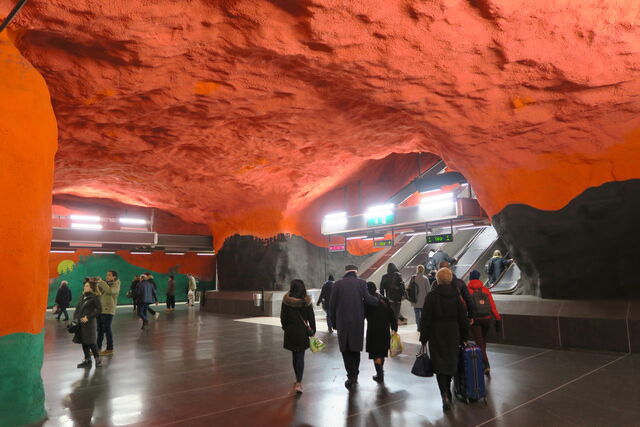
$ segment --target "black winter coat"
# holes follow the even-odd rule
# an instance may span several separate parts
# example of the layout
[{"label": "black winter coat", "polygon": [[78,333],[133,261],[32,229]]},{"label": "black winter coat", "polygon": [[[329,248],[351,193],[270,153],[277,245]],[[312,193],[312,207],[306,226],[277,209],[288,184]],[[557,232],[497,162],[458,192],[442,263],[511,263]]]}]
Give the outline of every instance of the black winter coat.
[{"label": "black winter coat", "polygon": [[307,321],[315,335],[316,329],[316,325],[312,302],[311,298],[308,296],[303,299],[294,298],[285,293],[281,309],[281,324],[284,331],[284,342],[283,347],[288,350],[296,352],[303,351],[309,348],[309,335],[304,321]]},{"label": "black winter coat", "polygon": [[317,304],[318,305],[322,304],[323,310],[328,311],[329,309],[329,305],[331,297],[331,293],[335,282],[333,281],[327,281],[322,287],[320,295]]},{"label": "black winter coat", "polygon": [[61,308],[66,308],[70,307],[70,304],[72,299],[72,295],[71,291],[67,285],[63,285],[58,289],[55,300],[56,304]]},{"label": "black winter coat", "polygon": [[370,294],[367,289],[366,281],[358,278],[355,272],[347,272],[343,278],[335,283],[332,292],[330,304],[330,315],[334,326],[338,332],[338,338],[341,352],[349,351],[356,352],[362,351],[364,339],[364,325],[365,313],[364,315],[365,304],[370,305],[378,305],[378,299]]},{"label": "black winter coat", "polygon": [[389,263],[386,274],[382,276],[380,284],[380,293],[391,301],[394,302],[401,302],[406,294],[406,290],[404,282],[397,268],[393,263]]},{"label": "black winter coat", "polygon": [[464,302],[466,311],[469,318],[475,317],[475,306],[472,298],[469,292],[468,288],[463,280],[458,278],[454,273],[452,283],[457,289],[459,294],[462,298]]},{"label": "black winter coat", "polygon": [[468,321],[465,308],[457,290],[451,285],[445,285],[437,284],[427,296],[423,308],[420,327],[420,341],[424,344],[429,342],[429,351],[435,373],[453,376],[457,373],[458,359],[458,348],[462,341],[466,341],[468,336]]},{"label": "black winter coat", "polygon": [[[76,343],[85,345],[97,343],[97,317],[101,312],[102,309],[99,296],[90,292],[89,294],[83,294],[78,304],[74,313],[73,320],[79,324],[80,328],[73,338],[73,342]],[[87,323],[81,323],[80,319],[85,316],[89,319]]]},{"label": "black winter coat", "polygon": [[377,296],[379,303],[375,306],[365,306],[365,315],[367,320],[366,343],[366,351],[370,354],[370,358],[382,357],[386,357],[390,348],[390,330],[397,332],[398,328],[396,316],[390,306],[388,299],[378,295]]}]

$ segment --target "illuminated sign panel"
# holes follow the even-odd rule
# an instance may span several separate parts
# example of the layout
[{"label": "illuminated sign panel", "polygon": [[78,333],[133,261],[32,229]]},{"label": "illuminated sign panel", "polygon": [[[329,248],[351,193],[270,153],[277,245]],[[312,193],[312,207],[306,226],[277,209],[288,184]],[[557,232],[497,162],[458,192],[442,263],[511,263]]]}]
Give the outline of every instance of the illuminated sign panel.
[{"label": "illuminated sign panel", "polygon": [[373,246],[376,247],[389,247],[393,246],[393,240],[389,239],[390,240],[378,240],[373,242]]},{"label": "illuminated sign panel", "polygon": [[443,234],[439,235],[427,235],[426,239],[428,244],[433,244],[451,242],[453,241],[453,234]]},{"label": "illuminated sign panel", "polygon": [[384,225],[394,224],[395,219],[395,215],[392,213],[393,214],[389,214],[380,216],[374,216],[367,218],[367,227],[372,227]]},{"label": "illuminated sign panel", "polygon": [[334,245],[329,245],[329,252],[341,252],[345,251],[346,247],[346,245],[344,244],[332,244]]}]

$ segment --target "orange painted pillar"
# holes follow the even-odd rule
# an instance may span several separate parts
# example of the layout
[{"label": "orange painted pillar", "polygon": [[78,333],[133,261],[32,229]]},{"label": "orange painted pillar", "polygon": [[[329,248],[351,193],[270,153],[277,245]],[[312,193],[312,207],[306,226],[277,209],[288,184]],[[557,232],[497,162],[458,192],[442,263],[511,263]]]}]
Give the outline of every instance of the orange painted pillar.
[{"label": "orange painted pillar", "polygon": [[54,159],[57,146],[57,126],[47,86],[41,75],[20,54],[4,31],[0,36],[0,167],[0,272],[0,298],[4,303],[0,315],[0,425],[21,425],[37,421],[45,417],[43,388],[40,373],[43,355],[43,328],[48,286],[48,261],[51,227],[51,201]]}]

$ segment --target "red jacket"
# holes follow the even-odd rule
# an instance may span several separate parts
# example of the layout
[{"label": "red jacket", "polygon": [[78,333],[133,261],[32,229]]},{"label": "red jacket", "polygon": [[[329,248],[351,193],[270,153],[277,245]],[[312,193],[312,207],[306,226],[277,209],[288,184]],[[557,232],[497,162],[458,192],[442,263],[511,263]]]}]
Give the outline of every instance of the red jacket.
[{"label": "red jacket", "polygon": [[[488,288],[485,287],[482,281],[475,279],[476,280],[471,280],[468,284],[469,293],[472,295],[476,292],[482,292],[487,295],[491,306],[491,310],[493,314],[493,317],[497,320],[501,319],[500,315],[497,310],[494,300],[491,293]],[[486,316],[482,318],[490,318],[490,316]]]}]

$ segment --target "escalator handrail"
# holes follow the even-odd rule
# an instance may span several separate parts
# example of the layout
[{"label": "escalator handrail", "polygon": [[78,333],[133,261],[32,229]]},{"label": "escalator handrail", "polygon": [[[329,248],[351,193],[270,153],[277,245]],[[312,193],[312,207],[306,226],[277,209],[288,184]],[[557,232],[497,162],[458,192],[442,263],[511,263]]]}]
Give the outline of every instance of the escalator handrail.
[{"label": "escalator handrail", "polygon": [[[456,260],[456,264],[457,266],[457,261],[462,257],[464,256],[471,246],[480,236],[486,229],[479,229],[478,231],[469,241],[454,257]],[[486,248],[482,253],[481,256],[486,252]],[[471,266],[475,265],[475,263]]]}]

